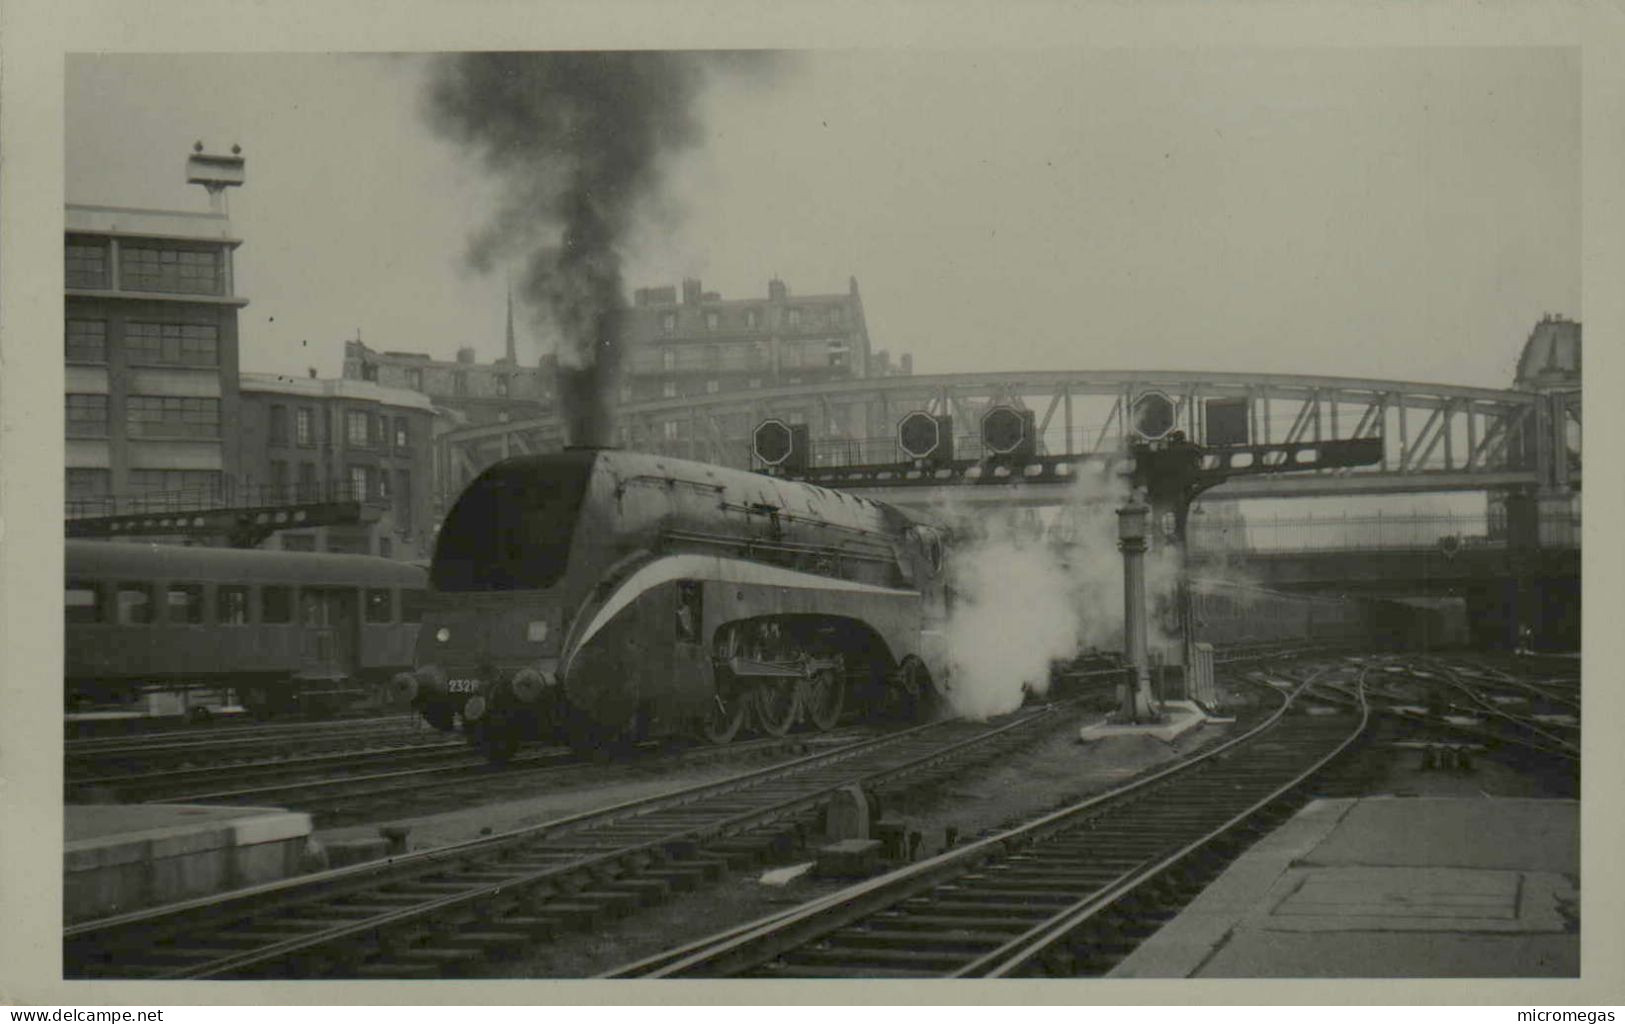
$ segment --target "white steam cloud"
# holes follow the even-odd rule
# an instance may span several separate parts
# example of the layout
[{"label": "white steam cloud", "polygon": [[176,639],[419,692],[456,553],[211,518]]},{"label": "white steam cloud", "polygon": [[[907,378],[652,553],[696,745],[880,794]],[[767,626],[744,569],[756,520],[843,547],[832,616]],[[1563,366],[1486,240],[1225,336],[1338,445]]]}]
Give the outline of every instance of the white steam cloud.
[{"label": "white steam cloud", "polygon": [[[1029,513],[1007,510],[969,515],[945,509],[948,520],[968,524],[953,547],[950,570],[955,602],[948,620],[946,652],[949,674],[945,689],[951,712],[965,718],[982,719],[1017,709],[1029,693],[1040,696],[1048,690],[1052,663],[1070,659],[1089,649],[1120,650],[1122,646],[1122,560],[1117,548],[1117,510],[1130,496],[1128,481],[1101,469],[1081,472],[1067,504],[1041,529]],[[1176,572],[1168,572],[1167,585],[1170,595]]]}]

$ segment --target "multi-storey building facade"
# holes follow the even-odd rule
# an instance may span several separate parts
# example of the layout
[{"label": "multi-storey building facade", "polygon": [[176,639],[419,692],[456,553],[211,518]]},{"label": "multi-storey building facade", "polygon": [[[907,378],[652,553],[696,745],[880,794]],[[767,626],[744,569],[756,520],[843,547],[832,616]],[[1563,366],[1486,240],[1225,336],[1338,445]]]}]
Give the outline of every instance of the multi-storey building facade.
[{"label": "multi-storey building facade", "polygon": [[464,424],[479,425],[550,415],[555,397],[555,365],[553,356],[544,357],[536,367],[520,367],[517,358],[511,298],[508,313],[505,357],[487,365],[476,362],[473,347],[460,348],[454,361],[435,360],[426,354],[394,351],[374,351],[357,339],[345,343],[343,378],[414,391],[429,397],[439,407]]},{"label": "multi-storey building facade", "polygon": [[218,501],[238,471],[236,442],[223,427],[238,417],[238,311],[249,301],[234,292],[233,253],[239,244],[224,213],[141,210],[110,206],[70,205],[66,208],[65,281],[66,480],[69,509],[93,510],[119,496],[132,508],[143,502]]},{"label": "multi-storey building facade", "polygon": [[429,399],[418,392],[355,380],[300,379],[268,374],[243,374],[240,383],[240,436],[242,473],[239,502],[265,505],[331,500],[361,500],[384,508],[376,523],[281,531],[265,545],[281,549],[370,554],[409,560],[428,559],[437,522],[434,494],[432,439],[437,411]]},{"label": "multi-storey building facade", "polygon": [[[889,352],[872,349],[857,280],[850,277],[848,292],[797,296],[781,279],[770,280],[765,298],[725,300],[716,292],[705,292],[699,279],[685,279],[680,302],[674,287],[638,288],[627,318],[619,399],[625,405],[747,393],[757,390],[806,386],[913,372],[910,355],[893,364]],[[808,422],[819,416],[817,437],[858,440],[891,426],[874,422],[868,407],[836,400],[787,404],[779,412],[791,422]],[[621,443],[684,455],[691,446],[693,425],[687,416],[655,417],[653,434],[642,436],[639,424],[622,423]],[[724,417],[720,428],[746,455],[745,439],[754,425],[748,413]]]},{"label": "multi-storey building facade", "polygon": [[847,293],[793,296],[783,280],[770,281],[766,298],[724,300],[717,292],[703,292],[700,280],[684,280],[681,303],[672,287],[638,289],[626,319],[621,400],[634,402],[741,391],[750,388],[790,386],[882,375],[893,371],[887,354],[872,352],[857,282],[852,278]]}]

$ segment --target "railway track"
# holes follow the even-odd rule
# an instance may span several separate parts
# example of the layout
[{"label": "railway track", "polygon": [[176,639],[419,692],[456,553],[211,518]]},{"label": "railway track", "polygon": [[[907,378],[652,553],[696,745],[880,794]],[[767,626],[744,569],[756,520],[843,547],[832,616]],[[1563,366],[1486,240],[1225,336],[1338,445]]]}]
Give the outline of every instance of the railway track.
[{"label": "railway track", "polygon": [[606,978],[724,977],[817,978],[1068,976],[1103,973],[1168,918],[1237,852],[1298,808],[1310,778],[1363,733],[1369,717],[1357,685],[1342,688],[1355,698],[1355,711],[1332,715],[1291,713],[1314,677],[1284,695],[1277,711],[1242,735],[1207,752],[1119,789],[788,911],[616,970]]},{"label": "railway track", "polygon": [[[1486,676],[1434,658],[1406,659],[1382,666],[1384,678],[1392,682],[1372,686],[1372,696],[1379,710],[1432,733],[1442,732],[1495,749],[1514,751],[1578,767],[1580,756],[1578,702],[1549,701],[1543,688],[1502,674]],[[1516,707],[1534,701],[1548,713],[1516,711]]]},{"label": "railway track", "polygon": [[447,745],[445,734],[434,731],[415,716],[394,715],[380,718],[340,723],[297,723],[158,733],[140,737],[106,737],[65,741],[64,773],[70,782],[90,784],[129,774],[190,767],[214,768],[236,764],[261,763],[326,752],[356,754],[397,747]]},{"label": "railway track", "polygon": [[486,838],[71,927],[64,931],[65,974],[76,978],[423,977],[474,970],[489,959],[714,879],[731,865],[746,864],[795,846],[837,791],[856,782],[872,788],[919,785],[988,760],[1069,720],[1060,703],[1018,712],[995,724],[936,722],[865,740],[722,780]]}]

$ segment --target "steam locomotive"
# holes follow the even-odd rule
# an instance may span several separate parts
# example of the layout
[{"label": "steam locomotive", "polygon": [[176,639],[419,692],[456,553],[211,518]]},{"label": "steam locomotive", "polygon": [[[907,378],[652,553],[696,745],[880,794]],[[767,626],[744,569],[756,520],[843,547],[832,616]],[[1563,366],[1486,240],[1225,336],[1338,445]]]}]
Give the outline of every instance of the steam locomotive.
[{"label": "steam locomotive", "polygon": [[435,726],[449,731],[458,719],[491,760],[504,761],[521,741],[534,738],[593,748],[618,741],[690,734],[725,743],[749,724],[766,735],[781,735],[802,722],[827,730],[858,705],[910,713],[933,696],[933,679],[943,679],[941,633],[947,612],[943,533],[937,526],[891,506],[812,485],[655,455],[580,448],[507,460],[488,468],[466,488],[442,524],[430,570],[430,593],[412,670],[394,677],[394,690]]},{"label": "steam locomotive", "polygon": [[[468,485],[443,523],[430,569],[430,590],[412,670],[395,676],[391,688],[438,729],[462,728],[496,762],[530,739],[588,748],[647,738],[693,735],[722,744],[747,727],[775,737],[803,723],[827,731],[851,710],[916,716],[948,694],[945,630],[952,603],[944,527],[895,507],[819,486],[661,456],[603,449],[580,448],[502,461]],[[1347,602],[1213,583],[1193,587],[1197,636],[1222,645],[1289,640],[1357,639],[1365,624],[1360,610]]]}]

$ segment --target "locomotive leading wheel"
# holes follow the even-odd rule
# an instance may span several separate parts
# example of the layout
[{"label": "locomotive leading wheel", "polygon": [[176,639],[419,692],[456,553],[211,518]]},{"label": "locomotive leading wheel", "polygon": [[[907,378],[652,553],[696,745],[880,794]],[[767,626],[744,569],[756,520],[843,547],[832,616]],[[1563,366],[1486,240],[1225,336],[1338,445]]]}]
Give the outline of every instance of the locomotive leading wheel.
[{"label": "locomotive leading wheel", "polygon": [[843,675],[827,667],[814,673],[811,678],[805,681],[802,700],[808,716],[814,727],[820,731],[829,731],[837,724],[844,709],[846,685]]},{"label": "locomotive leading wheel", "polygon": [[702,724],[701,731],[709,742],[719,745],[728,744],[739,731],[744,720],[747,701],[742,693],[727,680],[719,678],[709,712]]},{"label": "locomotive leading wheel", "polygon": [[788,678],[768,678],[760,681],[752,688],[751,692],[755,721],[764,734],[776,738],[786,735],[796,722],[800,706],[799,693],[802,681]]}]

